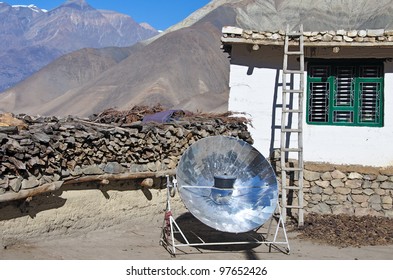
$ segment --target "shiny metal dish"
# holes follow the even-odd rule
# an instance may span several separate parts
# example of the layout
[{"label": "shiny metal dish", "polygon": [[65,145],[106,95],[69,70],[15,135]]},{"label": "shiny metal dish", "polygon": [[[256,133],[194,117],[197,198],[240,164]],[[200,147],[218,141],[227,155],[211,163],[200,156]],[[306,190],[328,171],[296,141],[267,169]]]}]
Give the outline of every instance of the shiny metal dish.
[{"label": "shiny metal dish", "polygon": [[176,174],[180,196],[187,209],[198,219],[205,224],[219,231],[235,233],[241,233],[253,230],[264,224],[273,214],[276,208],[278,199],[278,187],[275,173],[270,164],[256,149],[246,142],[232,137],[222,136],[212,136],[200,140],[191,145],[184,153],[179,162]]}]

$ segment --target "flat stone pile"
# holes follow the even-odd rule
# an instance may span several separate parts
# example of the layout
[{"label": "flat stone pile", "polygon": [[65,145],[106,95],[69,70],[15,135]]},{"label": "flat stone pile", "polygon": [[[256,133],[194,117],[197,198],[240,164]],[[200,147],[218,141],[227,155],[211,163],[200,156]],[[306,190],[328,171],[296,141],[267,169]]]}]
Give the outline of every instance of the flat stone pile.
[{"label": "flat stone pile", "polygon": [[233,118],[228,122],[221,118],[200,118],[196,121],[180,120],[168,123],[144,123],[140,121],[120,125],[116,124],[97,123],[87,119],[46,117],[33,117],[24,115],[16,117],[24,125],[16,126],[0,126],[0,198],[26,190],[30,190],[52,182],[62,182],[75,178],[94,175],[145,172],[156,172],[175,169],[182,154],[191,144],[202,138],[214,135],[224,135],[237,137],[252,144],[252,139],[247,129],[247,125],[240,119]]},{"label": "flat stone pile", "polygon": [[369,215],[393,218],[393,172],[392,168],[382,168],[351,166],[335,166],[328,164],[306,164],[304,174],[304,195],[305,211],[310,213],[329,214],[337,215],[342,214],[361,216]]},{"label": "flat stone pile", "polygon": [[[347,31],[345,30],[327,31],[303,32],[304,38],[304,42],[345,42],[349,43],[354,42],[360,43],[393,42],[393,30],[375,29],[368,29],[366,30],[351,30]],[[239,38],[257,42],[258,40],[263,41],[285,41],[285,30],[271,31],[262,31],[246,30],[235,27],[223,27],[223,40],[225,43],[225,38]]]}]

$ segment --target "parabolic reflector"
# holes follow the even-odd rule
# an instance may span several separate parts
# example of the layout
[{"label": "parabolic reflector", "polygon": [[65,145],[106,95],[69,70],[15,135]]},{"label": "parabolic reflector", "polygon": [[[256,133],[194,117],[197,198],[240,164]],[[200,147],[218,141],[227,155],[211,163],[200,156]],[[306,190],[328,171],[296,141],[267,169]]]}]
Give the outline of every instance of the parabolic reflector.
[{"label": "parabolic reflector", "polygon": [[278,187],[275,173],[270,164],[261,153],[249,144],[236,138],[224,136],[212,136],[200,140],[191,145],[184,153],[179,162],[176,174],[180,196],[187,209],[198,219],[205,224],[219,231],[238,233],[254,230],[264,224],[272,215],[276,209],[278,197]]}]

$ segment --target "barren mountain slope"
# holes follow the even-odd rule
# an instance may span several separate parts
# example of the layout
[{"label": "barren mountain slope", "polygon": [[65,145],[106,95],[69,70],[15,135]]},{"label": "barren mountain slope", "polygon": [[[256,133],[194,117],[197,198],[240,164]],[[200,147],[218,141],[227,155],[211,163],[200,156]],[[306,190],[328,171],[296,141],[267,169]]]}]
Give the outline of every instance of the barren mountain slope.
[{"label": "barren mountain slope", "polygon": [[[166,107],[176,107],[180,104],[183,109],[194,110],[213,111],[227,102],[229,61],[226,54],[220,49],[219,30],[209,23],[205,23],[202,28],[186,28],[167,34],[136,52],[131,54],[128,58],[105,72],[94,80],[77,89],[73,89],[56,99],[42,106],[37,107],[29,111],[33,113],[46,114],[61,114],[88,115],[99,112],[107,108],[115,107],[121,109],[126,109],[138,104],[153,105],[159,103]],[[210,102],[203,101],[203,107],[198,100],[206,100],[207,98]],[[194,102],[189,102],[191,98]]]},{"label": "barren mountain slope", "polygon": [[138,46],[134,46],[130,48],[119,48],[89,49],[84,49],[62,56],[24,81],[0,95],[0,111],[24,112],[29,112],[29,108],[39,107],[62,94],[71,88],[78,87],[93,79],[103,72],[127,57]]},{"label": "barren mountain slope", "polygon": [[304,29],[310,31],[318,31],[343,29],[347,30],[358,29],[374,29],[378,28],[393,29],[393,0],[382,0],[378,1],[370,0],[280,0],[243,0],[237,4],[238,23],[240,27],[261,30],[274,30],[285,29],[288,23],[291,29],[297,28],[300,23],[304,24]]}]

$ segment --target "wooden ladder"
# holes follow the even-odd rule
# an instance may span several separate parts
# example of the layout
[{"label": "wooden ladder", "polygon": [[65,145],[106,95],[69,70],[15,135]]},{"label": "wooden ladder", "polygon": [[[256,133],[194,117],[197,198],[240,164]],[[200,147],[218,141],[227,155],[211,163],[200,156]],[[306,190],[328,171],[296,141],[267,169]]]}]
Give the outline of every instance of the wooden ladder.
[{"label": "wooden ladder", "polygon": [[[289,31],[289,25],[287,27],[284,44],[284,50],[282,82],[282,107],[281,130],[280,156],[281,174],[281,204],[283,219],[285,222],[287,213],[293,209],[298,209],[298,226],[304,226],[303,177],[303,111],[304,79],[304,49],[303,26],[300,24],[300,31],[295,32]],[[293,196],[297,196],[297,205],[293,203],[293,199],[289,199],[288,195],[291,191]],[[293,174],[293,178],[297,178],[297,184],[294,183],[295,179],[287,181],[287,174]],[[297,144],[290,140],[291,135],[297,135]],[[295,153],[294,162],[290,164],[288,159]],[[297,107],[290,101],[297,97],[298,103]],[[299,79],[299,83],[298,88],[292,81]],[[297,116],[297,124],[292,124],[292,119]],[[291,68],[288,67],[288,61],[290,57],[295,58],[290,60],[291,64]],[[290,41],[296,43],[289,46]]]}]

